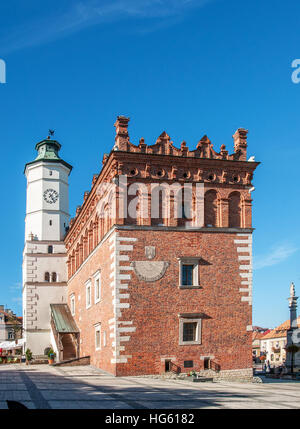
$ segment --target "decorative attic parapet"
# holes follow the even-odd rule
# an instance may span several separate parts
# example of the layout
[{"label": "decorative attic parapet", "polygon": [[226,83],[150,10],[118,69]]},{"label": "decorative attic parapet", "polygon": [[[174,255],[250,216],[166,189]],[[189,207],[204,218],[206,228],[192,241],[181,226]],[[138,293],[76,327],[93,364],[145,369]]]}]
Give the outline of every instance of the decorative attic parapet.
[{"label": "decorative attic parapet", "polygon": [[85,191],[84,194],[83,201],[85,202],[87,199],[90,192],[91,191]]},{"label": "decorative attic parapet", "polygon": [[235,153],[239,160],[246,161],[247,159],[247,136],[248,130],[242,129],[244,128],[239,128],[235,133],[233,136],[234,142],[234,149]]},{"label": "decorative attic parapet", "polygon": [[129,138],[128,129],[128,123],[130,119],[131,118],[127,118],[124,116],[118,116],[117,119],[116,123],[114,125],[116,128],[115,147],[122,151],[128,151]]},{"label": "decorative attic parapet", "polygon": [[[164,131],[158,138],[155,144],[151,145],[146,145],[144,138],[141,138],[137,147],[129,141],[128,124],[130,119],[123,116],[118,116],[114,125],[116,129],[116,133],[114,151],[120,151],[149,154],[164,155],[211,159],[215,159],[245,161],[247,160],[247,136],[248,130],[240,128],[233,134],[234,144],[234,153],[229,155],[225,145],[221,145],[220,152],[216,152],[213,148],[213,145],[206,135],[201,138],[197,145],[196,150],[189,150],[189,149],[185,141],[182,142],[180,149],[174,146],[168,134]],[[107,160],[108,156],[104,155],[103,166]]]}]

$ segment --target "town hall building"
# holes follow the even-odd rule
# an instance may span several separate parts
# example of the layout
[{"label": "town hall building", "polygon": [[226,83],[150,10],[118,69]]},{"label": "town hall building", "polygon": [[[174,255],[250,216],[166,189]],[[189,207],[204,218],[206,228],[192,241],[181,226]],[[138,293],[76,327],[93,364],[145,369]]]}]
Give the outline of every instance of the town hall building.
[{"label": "town hall building", "polygon": [[217,153],[206,135],[201,139],[193,151],[183,141],[178,149],[164,131],[153,145],[147,145],[142,137],[137,145],[130,142],[128,131],[129,118],[119,116],[115,124],[116,132],[115,142],[110,153],[103,156],[103,165],[99,174],[93,176],[91,190],[84,192],[83,203],[76,209],[76,216],[68,223],[68,178],[72,167],[59,157],[60,144],[49,138],[37,144],[38,157],[24,168],[28,183],[23,274],[23,312],[26,344],[35,354],[42,354],[45,347],[53,346],[59,361],[88,356],[91,364],[116,376],[197,371],[208,369],[252,377],[252,201],[251,197],[253,173],[258,164],[252,157],[247,160],[247,130],[240,128],[234,133],[234,152],[230,155],[224,144]]}]

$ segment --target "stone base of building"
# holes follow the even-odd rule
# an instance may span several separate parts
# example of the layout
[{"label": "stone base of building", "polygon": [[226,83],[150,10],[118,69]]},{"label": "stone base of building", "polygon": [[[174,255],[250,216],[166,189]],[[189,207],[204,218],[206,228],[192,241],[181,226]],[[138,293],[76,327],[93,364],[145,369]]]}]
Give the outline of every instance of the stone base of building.
[{"label": "stone base of building", "polygon": [[[211,370],[205,370],[197,372],[201,377],[213,378],[213,381],[229,381],[252,382],[262,382],[258,377],[253,377],[253,368],[245,368],[247,369],[226,370],[222,370],[218,372]],[[137,377],[150,378],[177,379],[183,380],[187,379],[187,374],[184,373],[180,374],[176,374],[168,372],[163,374],[158,375],[142,375]]]},{"label": "stone base of building", "polygon": [[55,366],[81,366],[90,365],[90,356],[84,356],[86,357],[75,358],[67,360],[61,362],[57,362],[52,365]]}]

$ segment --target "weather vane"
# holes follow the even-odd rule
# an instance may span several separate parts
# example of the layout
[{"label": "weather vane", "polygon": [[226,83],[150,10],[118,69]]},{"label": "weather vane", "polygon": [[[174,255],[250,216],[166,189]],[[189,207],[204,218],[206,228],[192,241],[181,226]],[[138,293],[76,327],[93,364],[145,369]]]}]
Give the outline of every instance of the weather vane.
[{"label": "weather vane", "polygon": [[52,138],[54,136],[55,130],[49,129],[49,134]]}]

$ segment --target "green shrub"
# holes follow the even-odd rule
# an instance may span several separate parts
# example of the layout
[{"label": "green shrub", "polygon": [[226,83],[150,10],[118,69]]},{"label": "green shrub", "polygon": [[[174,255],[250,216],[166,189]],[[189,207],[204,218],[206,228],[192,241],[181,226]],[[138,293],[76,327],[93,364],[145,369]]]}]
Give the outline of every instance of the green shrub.
[{"label": "green shrub", "polygon": [[31,361],[32,359],[32,353],[30,349],[28,347],[25,353],[26,359],[27,361]]}]

